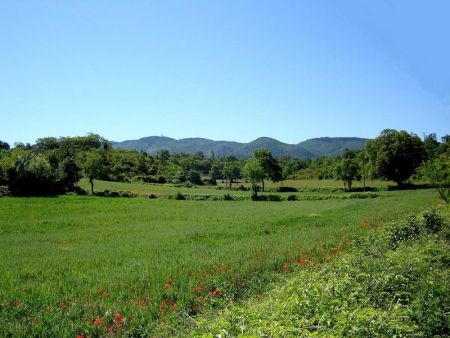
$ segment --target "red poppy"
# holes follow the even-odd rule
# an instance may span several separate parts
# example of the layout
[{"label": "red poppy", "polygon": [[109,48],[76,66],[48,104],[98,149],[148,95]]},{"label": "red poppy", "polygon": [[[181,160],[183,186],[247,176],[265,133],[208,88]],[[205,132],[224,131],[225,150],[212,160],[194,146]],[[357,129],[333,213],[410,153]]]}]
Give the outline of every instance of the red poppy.
[{"label": "red poppy", "polygon": [[304,266],[308,261],[308,260],[304,258],[301,258],[297,261],[300,266]]},{"label": "red poppy", "polygon": [[114,329],[114,325],[113,325],[109,326],[110,327],[105,328],[105,332],[112,332]]},{"label": "red poppy", "polygon": [[92,322],[95,326],[99,326],[103,324],[103,322],[101,318],[97,317],[95,317],[92,321]]},{"label": "red poppy", "polygon": [[115,322],[118,324],[123,324],[124,320],[125,322],[125,317],[124,317],[118,312],[114,314]]},{"label": "red poppy", "polygon": [[169,278],[166,283],[165,283],[163,287],[165,290],[169,289],[173,282],[172,278]]},{"label": "red poppy", "polygon": [[214,287],[210,289],[209,294],[212,297],[216,298],[222,296],[223,293],[219,290],[216,288]]},{"label": "red poppy", "polygon": [[194,293],[195,293],[199,294],[204,292],[205,287],[205,283],[199,283],[201,284],[197,287],[194,287],[193,289]]}]

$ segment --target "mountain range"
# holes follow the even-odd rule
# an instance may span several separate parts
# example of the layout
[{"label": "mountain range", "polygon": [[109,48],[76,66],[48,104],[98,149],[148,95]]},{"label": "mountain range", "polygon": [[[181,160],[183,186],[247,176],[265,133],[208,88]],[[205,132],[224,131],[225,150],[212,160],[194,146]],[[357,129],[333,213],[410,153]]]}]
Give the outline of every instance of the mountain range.
[{"label": "mountain range", "polygon": [[288,144],[269,137],[261,137],[249,143],[242,143],[230,141],[218,141],[202,138],[186,138],[177,140],[172,138],[161,136],[150,136],[135,140],[128,140],[120,142],[112,142],[113,148],[121,148],[131,150],[143,150],[152,155],[156,154],[162,150],[167,150],[171,153],[191,153],[202,152],[207,156],[223,157],[232,155],[238,158],[246,158],[251,157],[253,150],[262,148],[269,149],[275,157],[288,156],[294,158],[313,158],[323,156],[335,156],[341,154],[345,148],[358,149],[362,149],[364,145],[369,139],[353,137],[325,137],[309,139],[297,144]]}]

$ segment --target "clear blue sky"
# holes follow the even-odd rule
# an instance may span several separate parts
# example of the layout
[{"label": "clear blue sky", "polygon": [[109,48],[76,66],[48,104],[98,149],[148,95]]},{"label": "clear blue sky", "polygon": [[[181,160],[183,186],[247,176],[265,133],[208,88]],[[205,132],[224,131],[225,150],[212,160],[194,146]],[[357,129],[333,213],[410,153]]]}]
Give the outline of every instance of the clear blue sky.
[{"label": "clear blue sky", "polygon": [[268,136],[290,143],[296,143],[311,137],[330,136],[376,137],[383,128],[404,129],[418,134],[436,132],[440,136],[450,132],[450,1],[373,0],[321,0],[265,1],[261,0],[123,1],[25,1],[7,0],[0,3],[0,139],[12,143],[19,141],[33,143],[38,137],[83,135],[90,131],[116,141],[154,135],[163,135],[176,138],[199,137],[247,142],[257,137]]}]

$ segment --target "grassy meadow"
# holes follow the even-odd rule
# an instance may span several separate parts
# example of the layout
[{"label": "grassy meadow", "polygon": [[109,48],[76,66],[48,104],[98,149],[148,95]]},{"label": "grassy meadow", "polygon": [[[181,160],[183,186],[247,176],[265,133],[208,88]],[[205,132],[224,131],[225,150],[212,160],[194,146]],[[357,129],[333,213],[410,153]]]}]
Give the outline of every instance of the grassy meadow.
[{"label": "grassy meadow", "polygon": [[[271,202],[233,201],[181,201],[164,198],[111,198],[91,196],[62,196],[51,198],[0,198],[0,327],[4,336],[58,336],[73,337],[77,335],[157,335],[161,326],[167,330],[182,325],[181,320],[191,321],[196,314],[213,311],[227,303],[263,293],[283,275],[302,268],[305,259],[321,262],[330,260],[340,251],[346,249],[350,240],[409,212],[418,212],[438,201],[434,190],[385,191],[379,198]],[[184,188],[161,185],[116,183],[96,181],[96,190],[127,190],[143,195],[153,193],[164,196],[180,191],[223,195],[226,191],[210,187]],[[251,194],[243,191],[232,191],[231,194]],[[305,183],[285,182],[285,186]]]},{"label": "grassy meadow", "polygon": [[[239,190],[238,187],[242,186],[249,190],[250,184],[245,182],[237,182],[232,184],[232,188],[230,191],[223,181],[219,180],[217,186],[212,186],[208,185],[187,187],[182,185],[147,183],[131,183],[96,180],[94,186],[95,191],[102,191],[106,190],[113,191],[129,191],[142,196],[146,196],[153,194],[159,197],[166,197],[169,195],[173,195],[179,192],[183,194],[208,195],[222,196],[225,194],[229,194],[233,196],[244,196],[249,197],[250,193],[246,191]],[[345,193],[350,194],[344,190],[342,181],[332,180],[320,180],[287,180],[275,183],[268,181],[265,184],[265,193],[276,193],[278,188],[283,187],[291,187],[297,189],[299,193],[288,193],[302,196],[304,192],[311,194]],[[366,186],[369,190],[378,189],[382,192],[390,186],[395,186],[394,182],[378,180],[366,181]],[[79,186],[88,191],[90,187],[87,179],[81,179]],[[361,181],[354,181],[354,188],[362,188],[363,185]]]}]

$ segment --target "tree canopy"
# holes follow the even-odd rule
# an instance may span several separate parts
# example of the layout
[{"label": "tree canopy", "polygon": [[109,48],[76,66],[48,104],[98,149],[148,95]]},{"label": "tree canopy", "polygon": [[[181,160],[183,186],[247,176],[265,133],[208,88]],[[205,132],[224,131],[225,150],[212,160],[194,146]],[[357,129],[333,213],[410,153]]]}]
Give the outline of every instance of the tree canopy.
[{"label": "tree canopy", "polygon": [[382,177],[393,181],[400,185],[404,184],[407,179],[409,179],[418,166],[422,163],[426,156],[424,146],[422,141],[417,135],[409,133],[405,131],[399,131],[391,129],[386,129],[374,140],[367,142],[366,148],[373,176],[378,177]]}]

